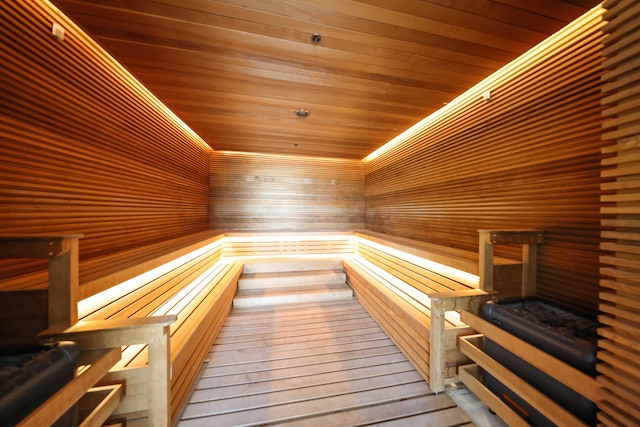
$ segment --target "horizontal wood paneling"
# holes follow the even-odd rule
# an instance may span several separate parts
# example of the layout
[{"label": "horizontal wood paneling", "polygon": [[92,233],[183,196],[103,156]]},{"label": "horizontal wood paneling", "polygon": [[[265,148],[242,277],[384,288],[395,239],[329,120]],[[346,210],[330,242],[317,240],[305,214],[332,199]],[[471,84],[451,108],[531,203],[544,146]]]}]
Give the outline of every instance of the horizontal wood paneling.
[{"label": "horizontal wood paneling", "polygon": [[[599,0],[492,1],[410,0],[252,0],[54,0],[132,71],[216,150],[236,151],[359,159],[550,35],[597,4]],[[301,121],[292,112],[303,107],[311,111],[311,116]],[[323,36],[320,44],[311,43],[314,32]]]},{"label": "horizontal wood paneling", "polygon": [[[597,302],[600,213],[601,108],[600,104],[601,10],[595,9],[561,39],[557,36],[543,43],[546,48],[521,58],[454,101],[420,126],[410,131],[384,154],[366,158],[366,227],[370,230],[477,251],[479,229],[539,229],[545,231],[545,243],[540,249],[538,273],[538,293],[565,305],[595,314]],[[491,90],[491,99],[487,102],[481,97],[485,90]],[[516,255],[509,248],[500,255]]]},{"label": "horizontal wood paneling", "polygon": [[338,231],[364,228],[364,167],[361,161],[303,157],[249,154],[222,152],[213,152],[211,156],[210,197],[211,228],[221,230],[249,230],[256,231],[279,230],[334,230]]},{"label": "horizontal wood paneling", "polygon": [[[0,95],[0,234],[64,234],[81,233],[85,236],[80,243],[80,258],[84,259],[205,230],[208,226],[208,187],[209,147],[83,32],[45,1],[11,1],[1,1]],[[0,278],[37,268],[37,265],[11,262],[0,264]],[[50,34],[53,21],[66,29],[64,40],[57,40]]]},{"label": "horizontal wood paneling", "polygon": [[640,364],[638,358],[640,335],[640,245],[640,90],[640,63],[637,59],[640,52],[640,5],[633,0],[606,1],[604,52],[606,60],[603,64],[604,74],[603,78],[604,132],[603,139],[608,143],[602,152],[609,156],[602,161],[602,176],[614,180],[603,184],[602,211],[605,216],[603,223],[606,227],[602,233],[602,249],[606,251],[602,258],[602,277],[600,284],[604,290],[600,295],[600,321],[608,328],[602,329],[598,357],[602,362],[597,368],[602,375],[598,377],[603,400],[600,405],[599,421],[604,425],[613,426],[637,425],[640,418]]}]

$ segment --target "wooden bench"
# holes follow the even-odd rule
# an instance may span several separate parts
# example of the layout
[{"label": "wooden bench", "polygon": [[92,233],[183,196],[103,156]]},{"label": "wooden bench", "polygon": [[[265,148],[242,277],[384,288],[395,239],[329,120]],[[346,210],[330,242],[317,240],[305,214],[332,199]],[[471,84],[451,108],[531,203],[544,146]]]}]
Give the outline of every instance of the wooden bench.
[{"label": "wooden bench", "polygon": [[352,232],[226,232],[225,237],[225,242],[223,250],[223,257],[237,259],[253,258],[254,259],[292,256],[346,256],[354,253],[354,236]]},{"label": "wooden bench", "polygon": [[[480,252],[492,260],[480,263],[478,254],[399,238],[387,238],[380,234],[356,233],[356,255],[344,260],[345,271],[357,297],[408,358],[429,384],[434,392],[444,391],[445,385],[456,380],[458,366],[469,359],[460,352],[457,343],[458,337],[474,332],[461,321],[457,312],[463,309],[473,311],[477,310],[483,302],[490,298],[497,282],[508,290],[504,294],[512,294],[514,277],[520,282],[523,274],[522,260],[496,259],[486,245],[486,236],[518,236],[510,231],[504,233],[482,230],[480,234]],[[528,248],[526,256],[533,257],[536,251]],[[529,232],[519,232],[520,237],[526,235],[529,242]],[[518,243],[518,238],[514,237],[509,243]],[[530,268],[525,268],[526,274],[531,275]]]},{"label": "wooden bench", "polygon": [[[169,369],[171,373],[170,392],[163,397],[158,396],[159,390],[147,384],[146,369],[153,365],[144,342],[126,343],[119,366],[108,375],[108,381],[127,381],[127,393],[116,413],[143,418],[148,411],[164,411],[166,415],[152,415],[156,419],[175,419],[196,377],[209,348],[230,309],[242,268],[242,260],[247,258],[260,259],[285,255],[315,256],[340,255],[352,285],[363,303],[414,364],[435,391],[443,390],[446,378],[451,378],[462,357],[455,348],[456,336],[470,331],[451,311],[474,305],[476,300],[488,298],[487,294],[479,289],[482,278],[463,270],[437,265],[434,259],[470,269],[471,263],[462,256],[420,244],[410,246],[400,239],[382,239],[380,235],[344,232],[327,233],[205,233],[151,246],[148,252],[141,248],[78,263],[78,236],[7,238],[0,252],[5,258],[23,254],[15,249],[24,243],[37,256],[47,258],[57,272],[49,277],[49,319],[54,328],[71,334],[79,329],[91,329],[84,323],[105,321],[105,325],[153,316],[175,315],[177,320],[170,327]],[[481,268],[495,272],[483,281],[490,289],[500,276],[492,262],[483,264]],[[505,264],[509,269],[518,263]]]},{"label": "wooden bench", "polygon": [[[168,425],[171,419],[175,419],[195,380],[217,333],[230,309],[242,268],[241,264],[225,262],[221,257],[224,234],[202,233],[177,240],[182,246],[152,245],[149,253],[143,248],[137,248],[124,254],[112,254],[100,260],[93,259],[84,266],[88,282],[80,283],[78,255],[78,236],[8,236],[0,240],[0,253],[4,258],[23,257],[27,251],[32,258],[47,257],[54,274],[49,274],[48,302],[50,331],[65,331],[62,336],[76,333],[78,328],[88,328],[86,323],[105,322],[104,328],[134,319],[171,315],[177,316],[169,331],[170,348],[164,350],[169,365],[166,381],[170,388],[169,393],[150,383],[146,371],[156,363],[151,361],[147,341],[124,342],[121,360],[106,378],[106,382],[126,382],[126,394],[115,414],[138,418],[148,415],[153,425]],[[103,269],[101,274],[96,265],[101,265]],[[156,350],[154,358],[162,357]],[[97,288],[103,291],[92,294]],[[99,277],[107,283],[101,284]]]}]

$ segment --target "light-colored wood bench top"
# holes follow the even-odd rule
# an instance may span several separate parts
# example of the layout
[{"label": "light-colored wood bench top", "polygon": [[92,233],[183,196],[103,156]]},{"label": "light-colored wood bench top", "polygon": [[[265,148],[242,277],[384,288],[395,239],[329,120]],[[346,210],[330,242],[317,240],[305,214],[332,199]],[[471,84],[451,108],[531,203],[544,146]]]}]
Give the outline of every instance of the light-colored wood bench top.
[{"label": "light-colored wood bench top", "polygon": [[[209,230],[163,241],[147,244],[133,248],[86,259],[79,259],[79,277],[80,291],[79,298],[82,299],[129,279],[207,244],[212,243],[224,237],[224,233]],[[47,271],[39,271],[17,276],[0,281],[0,291],[46,289],[48,285]],[[31,240],[38,239],[38,235],[22,236],[20,237]],[[12,236],[3,236],[6,240]],[[82,244],[80,239],[80,252]]]}]

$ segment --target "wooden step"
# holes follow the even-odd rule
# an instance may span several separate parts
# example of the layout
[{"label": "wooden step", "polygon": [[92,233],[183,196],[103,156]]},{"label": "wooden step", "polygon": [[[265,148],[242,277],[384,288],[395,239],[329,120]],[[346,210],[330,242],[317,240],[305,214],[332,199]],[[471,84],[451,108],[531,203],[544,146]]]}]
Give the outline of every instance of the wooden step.
[{"label": "wooden step", "polygon": [[344,283],[338,284],[317,284],[302,286],[291,286],[278,288],[258,289],[247,289],[239,290],[233,301],[233,307],[246,307],[266,305],[298,303],[324,301],[344,299],[349,299],[353,298],[353,291]]},{"label": "wooden step", "polygon": [[239,290],[268,288],[275,287],[279,288],[290,287],[297,287],[306,285],[329,284],[338,284],[345,283],[346,279],[346,274],[341,270],[302,270],[300,271],[266,272],[254,273],[243,273],[238,282],[238,286]]},{"label": "wooden step", "polygon": [[302,271],[327,270],[333,270],[342,271],[342,262],[340,259],[328,258],[313,259],[305,258],[275,258],[266,260],[248,260],[244,261],[244,265],[243,274],[274,273],[279,272]]}]

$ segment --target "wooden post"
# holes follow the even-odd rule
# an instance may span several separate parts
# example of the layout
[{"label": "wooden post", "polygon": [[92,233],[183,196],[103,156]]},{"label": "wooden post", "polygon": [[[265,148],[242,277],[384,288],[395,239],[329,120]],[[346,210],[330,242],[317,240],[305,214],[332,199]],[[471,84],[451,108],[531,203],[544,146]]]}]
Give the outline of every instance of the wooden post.
[{"label": "wooden post", "polygon": [[4,259],[21,258],[48,259],[49,274],[48,307],[49,328],[61,330],[71,326],[78,321],[77,307],[79,291],[79,240],[83,235],[79,234],[54,236],[40,235],[14,236],[0,236],[0,258]]},{"label": "wooden post", "polygon": [[170,413],[170,386],[171,374],[170,351],[170,326],[166,325],[161,328],[154,328],[149,335],[148,347],[149,361],[149,401],[148,405],[149,423],[150,426],[169,426],[171,422]]},{"label": "wooden post", "polygon": [[439,300],[431,299],[430,311],[431,310],[429,337],[430,352],[429,357],[429,385],[432,391],[438,393],[444,391],[445,365],[446,352],[445,351],[445,344],[443,339],[445,323],[445,309]]},{"label": "wooden post", "polygon": [[48,306],[49,320],[49,328],[68,328],[78,321],[79,268],[79,240],[77,236],[62,237],[61,244],[61,251],[48,259],[49,270]]},{"label": "wooden post", "polygon": [[479,230],[479,288],[488,292],[493,291],[494,273],[493,263],[494,255],[494,248],[490,238],[491,231],[487,230]]},{"label": "wooden post", "polygon": [[523,262],[522,269],[522,296],[534,296],[536,292],[537,268],[537,245],[529,243],[523,245],[522,252],[523,250],[522,261]]},{"label": "wooden post", "polygon": [[430,374],[429,383],[431,390],[437,393],[445,390],[446,360],[446,350],[443,338],[445,325],[445,313],[448,311],[459,311],[464,310],[476,313],[480,311],[483,303],[492,298],[492,295],[476,288],[472,290],[467,290],[433,293],[427,295],[430,299],[431,320],[430,331],[430,357],[429,364]]}]

